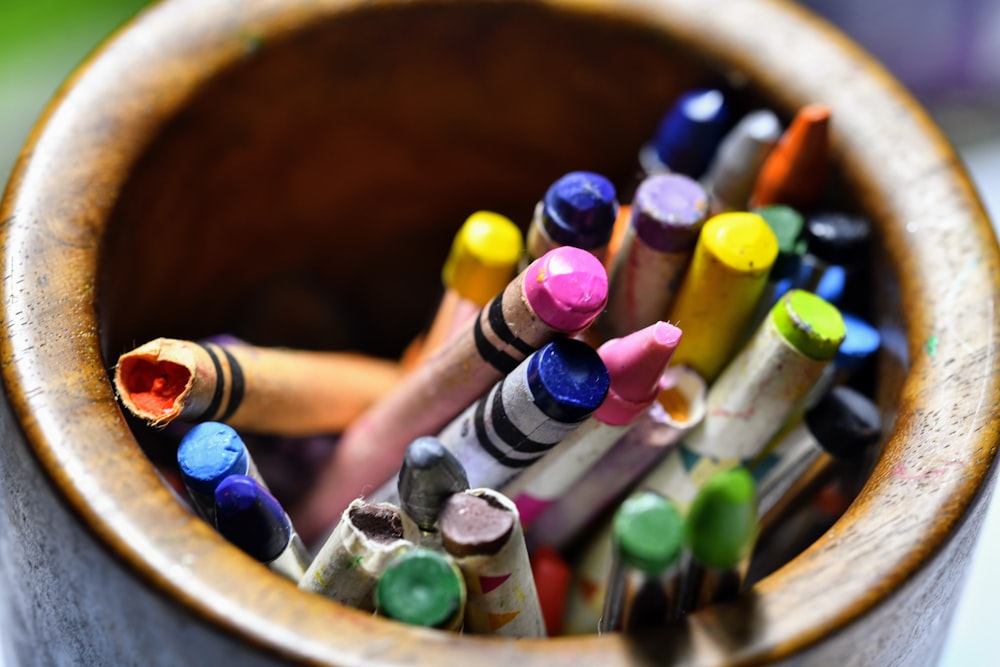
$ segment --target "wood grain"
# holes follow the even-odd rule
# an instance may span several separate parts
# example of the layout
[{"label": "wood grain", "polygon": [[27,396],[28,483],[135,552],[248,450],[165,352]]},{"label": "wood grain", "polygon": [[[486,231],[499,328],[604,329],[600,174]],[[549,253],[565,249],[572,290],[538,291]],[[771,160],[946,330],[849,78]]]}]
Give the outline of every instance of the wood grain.
[{"label": "wood grain", "polygon": [[[90,58],[55,98],[24,149],[0,209],[3,262],[0,362],[10,410],[2,410],[3,573],[13,587],[2,611],[21,631],[14,651],[25,663],[71,655],[93,664],[200,664],[236,649],[242,664],[485,664],[606,665],[627,664],[932,664],[991,488],[998,430],[997,319],[998,251],[989,222],[952,149],[911,97],[858,47],[800,8],[775,0],[568,0],[499,2],[247,0],[239,3],[168,0],[147,10]],[[737,602],[706,611],[653,637],[506,642],[423,631],[377,620],[300,591],[243,555],[185,512],[157,476],[114,401],[108,370],[119,353],[156,336],[194,338],[281,316],[264,296],[276,282],[310,286],[338,311],[337,344],[379,354],[397,354],[422,326],[438,295],[438,271],[452,233],[473,209],[495,209],[526,225],[538,194],[563,171],[587,167],[621,179],[632,171],[635,152],[675,95],[695,85],[724,81],[739,88],[743,107],[771,104],[786,120],[802,105],[817,101],[832,108],[831,143],[841,202],[869,215],[878,227],[877,311],[886,344],[879,375],[879,401],[893,427],[868,482],[844,517],[817,543]],[[99,588],[90,579],[96,571],[108,577]],[[383,279],[365,269],[378,260]]]}]

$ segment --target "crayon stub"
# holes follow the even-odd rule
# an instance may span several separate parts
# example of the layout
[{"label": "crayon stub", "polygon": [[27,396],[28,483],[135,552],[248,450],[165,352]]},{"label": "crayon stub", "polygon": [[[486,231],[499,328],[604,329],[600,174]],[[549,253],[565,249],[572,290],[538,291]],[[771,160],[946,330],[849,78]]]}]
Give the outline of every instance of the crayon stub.
[{"label": "crayon stub", "polygon": [[676,504],[658,493],[644,491],[632,495],[624,501],[615,515],[613,523],[613,538],[624,564],[650,574],[658,574],[677,561],[683,544],[683,520]]},{"label": "crayon stub", "polygon": [[778,330],[789,343],[807,357],[819,361],[830,360],[835,356],[846,333],[844,321],[838,309],[817,295],[803,290],[791,290],[772,308],[772,318]]},{"label": "crayon stub", "polygon": [[446,627],[452,625],[456,617],[461,615],[465,598],[465,588],[462,576],[452,560],[440,552],[417,547],[405,552],[386,567],[379,578],[375,593],[378,612],[387,617],[413,625],[432,627]]},{"label": "crayon stub", "polygon": [[736,467],[714,474],[706,480],[689,508],[684,529],[687,546],[693,557],[704,566],[725,570],[736,568],[749,556],[755,541],[758,527],[755,483],[751,474],[744,467]]},{"label": "crayon stub", "polygon": [[501,505],[494,504],[489,496],[480,496],[458,493],[449,497],[441,511],[439,518],[439,524],[443,543],[447,551],[452,555],[459,558],[472,555],[485,555],[497,553],[507,542],[514,529],[517,515]]}]

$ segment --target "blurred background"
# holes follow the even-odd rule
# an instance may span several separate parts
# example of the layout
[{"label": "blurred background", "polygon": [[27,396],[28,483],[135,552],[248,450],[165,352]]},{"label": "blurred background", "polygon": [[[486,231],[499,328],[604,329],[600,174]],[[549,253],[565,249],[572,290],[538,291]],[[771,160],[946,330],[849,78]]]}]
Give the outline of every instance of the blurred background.
[{"label": "blurred background", "polygon": [[[996,228],[1000,217],[1000,0],[802,0],[804,4],[835,23],[889,67],[926,106],[958,150],[978,188]],[[108,34],[147,3],[143,0],[0,0],[0,184],[5,184],[20,149],[44,106],[74,67]],[[1000,595],[1000,511],[1000,495],[995,494],[938,667],[992,667],[997,660],[991,653],[996,612]]]}]

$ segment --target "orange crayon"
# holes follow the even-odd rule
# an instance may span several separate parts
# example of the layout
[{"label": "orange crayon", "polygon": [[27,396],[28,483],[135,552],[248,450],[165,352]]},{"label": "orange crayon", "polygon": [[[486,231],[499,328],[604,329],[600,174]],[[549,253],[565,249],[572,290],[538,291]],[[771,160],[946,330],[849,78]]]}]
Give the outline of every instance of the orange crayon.
[{"label": "orange crayon", "polygon": [[817,202],[826,183],[829,158],[829,125],[831,113],[829,107],[821,104],[812,104],[801,108],[763,164],[755,182],[750,201],[751,209],[774,204],[783,204],[802,210],[809,209]]}]

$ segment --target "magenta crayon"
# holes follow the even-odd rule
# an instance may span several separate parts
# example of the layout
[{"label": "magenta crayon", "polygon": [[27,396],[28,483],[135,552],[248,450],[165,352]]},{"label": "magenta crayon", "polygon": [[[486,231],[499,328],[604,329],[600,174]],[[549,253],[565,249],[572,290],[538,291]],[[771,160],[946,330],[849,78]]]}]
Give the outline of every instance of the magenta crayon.
[{"label": "magenta crayon", "polygon": [[589,467],[619,440],[655,401],[659,392],[659,380],[681,338],[681,330],[665,322],[658,322],[625,337],[609,340],[597,350],[610,375],[610,388],[602,404],[587,421],[561,441],[558,445],[502,489],[505,495],[513,499],[519,510],[523,526],[529,527],[542,510],[561,496],[584,475]]},{"label": "magenta crayon", "polygon": [[599,319],[597,326],[606,337],[620,337],[650,325],[665,317],[689,261],[708,211],[708,198],[702,187],[691,178],[678,174],[658,174],[645,179],[638,187],[631,205],[631,220],[609,274],[610,287],[607,312]]},{"label": "magenta crayon", "polygon": [[660,461],[692,429],[700,423],[705,413],[706,383],[696,372],[684,366],[674,366],[667,369],[661,377],[657,399],[637,420],[635,424],[562,495],[535,518],[526,536],[531,551],[544,547],[565,550],[604,514],[625,497],[635,482]]},{"label": "magenta crayon", "polygon": [[345,431],[338,447],[321,472],[315,493],[306,501],[295,521],[307,542],[331,527],[350,500],[377,487],[397,472],[406,447],[415,437],[436,433],[489,390],[496,382],[516,368],[527,356],[561,334],[577,334],[589,326],[606,305],[608,277],[600,261],[585,250],[566,246],[550,251],[527,267],[488,305],[453,337],[452,342],[430,357],[397,385],[396,389],[372,406]]}]

